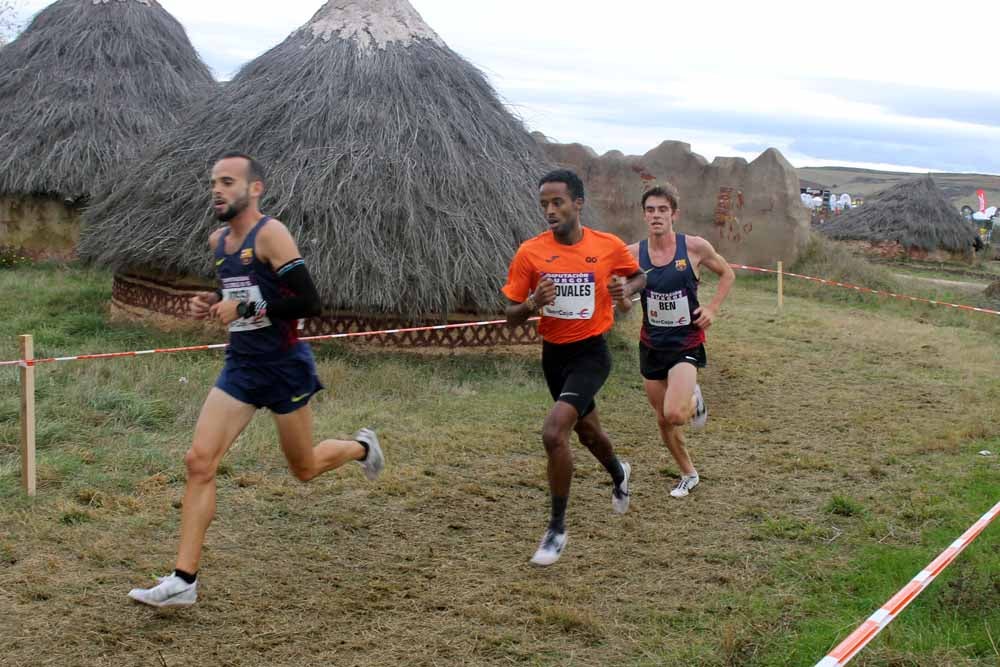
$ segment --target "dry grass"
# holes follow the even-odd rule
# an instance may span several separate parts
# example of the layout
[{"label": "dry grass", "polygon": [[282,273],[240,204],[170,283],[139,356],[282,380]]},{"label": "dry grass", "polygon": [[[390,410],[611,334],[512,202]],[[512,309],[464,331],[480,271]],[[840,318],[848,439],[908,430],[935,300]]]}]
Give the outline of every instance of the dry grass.
[{"label": "dry grass", "polygon": [[[43,404],[42,421],[59,420],[60,409],[92,416],[136,407],[124,399],[99,409],[82,405],[121,386],[172,408],[168,415],[138,411],[147,428],[105,420],[52,438],[40,456],[50,471],[34,504],[17,497],[10,445],[0,445],[0,665],[232,665],[438,666],[443,665],[810,665],[854,626],[828,608],[841,598],[874,596],[860,620],[884,600],[862,580],[854,594],[836,589],[834,577],[870,546],[897,552],[924,544],[933,554],[950,540],[933,534],[956,501],[934,483],[941,474],[964,480],[995,462],[975,458],[976,442],[1000,439],[998,347],[969,331],[793,298],[779,317],[768,292],[738,287],[709,340],[709,367],[701,376],[711,413],[708,429],[689,438],[704,483],[684,502],[667,496],[677,471],[658,439],[636,368],[634,319],[611,339],[617,366],[599,401],[605,426],[636,471],[631,511],[622,518],[611,513],[607,475],[580,447],[568,519],[570,540],[562,561],[543,571],[526,564],[547,518],[547,497],[539,429],[549,401],[535,359],[520,353],[413,355],[320,347],[321,374],[331,389],[316,403],[319,433],[344,434],[366,423],[378,427],[390,462],[383,480],[370,485],[351,467],[303,487],[285,473],[269,419],[258,417],[227,459],[220,482],[219,513],[207,540],[199,605],[187,611],[159,613],[127,603],[124,593],[172,564],[183,481],[181,459],[204,390],[218,366],[219,356],[116,362],[48,371],[56,384],[85,390]],[[858,665],[987,665],[990,657],[942,638],[919,650],[906,644],[920,628],[873,643]],[[944,585],[938,599],[942,624],[954,609],[982,606],[983,619],[998,620],[988,606],[995,580],[967,569],[960,591]],[[825,631],[810,645],[787,648],[785,642],[817,633],[822,622]],[[982,535],[983,549],[997,546],[996,531]],[[917,572],[897,567],[899,586]],[[191,388],[176,386],[182,372]],[[72,455],[76,468],[59,463]]]}]

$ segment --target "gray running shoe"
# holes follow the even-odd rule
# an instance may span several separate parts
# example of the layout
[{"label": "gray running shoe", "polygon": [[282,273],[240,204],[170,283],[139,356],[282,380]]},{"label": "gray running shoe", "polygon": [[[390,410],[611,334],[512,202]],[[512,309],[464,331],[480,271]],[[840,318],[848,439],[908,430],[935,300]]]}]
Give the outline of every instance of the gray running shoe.
[{"label": "gray running shoe", "polygon": [[384,456],[375,431],[367,428],[362,428],[354,436],[354,440],[362,442],[368,445],[368,452],[366,458],[357,462],[362,466],[364,473],[368,480],[373,481],[378,477],[384,468],[385,464]]},{"label": "gray running shoe", "polygon": [[158,578],[158,584],[152,588],[144,589],[134,588],[128,593],[128,597],[138,602],[155,607],[185,607],[193,605],[197,600],[197,581],[189,584],[175,574],[171,573],[167,576]]}]

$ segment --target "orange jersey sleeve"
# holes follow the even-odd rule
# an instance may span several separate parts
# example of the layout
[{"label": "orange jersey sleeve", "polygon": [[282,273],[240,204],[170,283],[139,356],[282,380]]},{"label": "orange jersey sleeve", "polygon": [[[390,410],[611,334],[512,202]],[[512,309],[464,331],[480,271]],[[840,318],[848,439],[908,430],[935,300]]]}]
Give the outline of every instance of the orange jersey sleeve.
[{"label": "orange jersey sleeve", "polygon": [[615,275],[627,277],[631,276],[641,271],[641,267],[639,266],[638,262],[628,249],[627,245],[619,240],[620,246],[617,251],[616,267],[611,271]]},{"label": "orange jersey sleeve", "polygon": [[509,267],[507,281],[501,291],[512,301],[520,303],[524,302],[537,285],[538,280],[525,245],[522,244],[513,259]]}]

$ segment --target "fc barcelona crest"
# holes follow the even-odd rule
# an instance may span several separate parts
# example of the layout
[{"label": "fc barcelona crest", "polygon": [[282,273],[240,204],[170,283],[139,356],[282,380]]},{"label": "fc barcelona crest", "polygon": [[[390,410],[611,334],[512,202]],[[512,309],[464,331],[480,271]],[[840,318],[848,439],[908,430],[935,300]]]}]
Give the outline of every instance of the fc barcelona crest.
[{"label": "fc barcelona crest", "polygon": [[675,269],[678,271],[686,271],[688,264],[686,259],[680,259],[675,262]]}]

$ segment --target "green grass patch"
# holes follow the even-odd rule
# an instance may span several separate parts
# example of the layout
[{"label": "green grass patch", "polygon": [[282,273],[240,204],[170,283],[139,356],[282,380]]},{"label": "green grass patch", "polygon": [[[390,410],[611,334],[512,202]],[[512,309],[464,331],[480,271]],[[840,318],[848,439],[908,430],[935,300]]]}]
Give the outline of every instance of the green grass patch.
[{"label": "green grass patch", "polygon": [[[271,420],[260,414],[235,444],[219,468],[217,517],[206,542],[200,605],[181,614],[155,615],[127,604],[123,593],[173,564],[185,476],[183,460],[202,401],[222,365],[222,354],[209,352],[45,365],[36,369],[39,495],[29,500],[19,492],[19,400],[14,389],[0,397],[0,594],[21,627],[4,648],[11,664],[31,664],[37,654],[25,637],[59,637],[47,653],[54,664],[136,664],[134,646],[154,645],[166,664],[227,663],[221,645],[247,665],[356,664],[568,665],[581,664],[741,666],[813,664],[908,581],[1000,498],[1000,456],[979,456],[981,449],[1000,453],[1000,348],[977,314],[919,310],[846,291],[790,291],[783,313],[776,310],[772,280],[742,276],[709,336],[709,366],[698,375],[711,412],[707,429],[686,435],[703,483],[683,501],[668,496],[678,471],[661,441],[637,371],[637,317],[620,322],[610,339],[615,368],[598,399],[601,421],[634,472],[632,509],[624,517],[611,514],[607,473],[575,442],[576,469],[568,517],[570,540],[559,565],[541,570],[527,565],[549,513],[541,425],[551,401],[538,366],[539,350],[397,351],[328,343],[314,346],[326,390],[313,401],[316,437],[349,437],[359,426],[377,427],[389,460],[386,475],[373,486],[351,465],[303,486],[288,475]],[[108,322],[109,274],[75,266],[48,265],[0,271],[0,358],[17,356],[16,334],[33,333],[39,355],[128,350],[212,342],[205,335]],[[995,665],[1000,532],[994,524],[856,660],[859,665]],[[831,276],[851,282],[878,281],[886,268],[850,264]],[[815,250],[801,271],[823,275],[841,261]],[[0,369],[1,380],[16,388],[17,369]]]},{"label": "green grass patch", "polygon": [[826,505],[825,510],[832,514],[845,517],[864,516],[867,512],[864,506],[858,501],[843,496],[835,495]]}]

